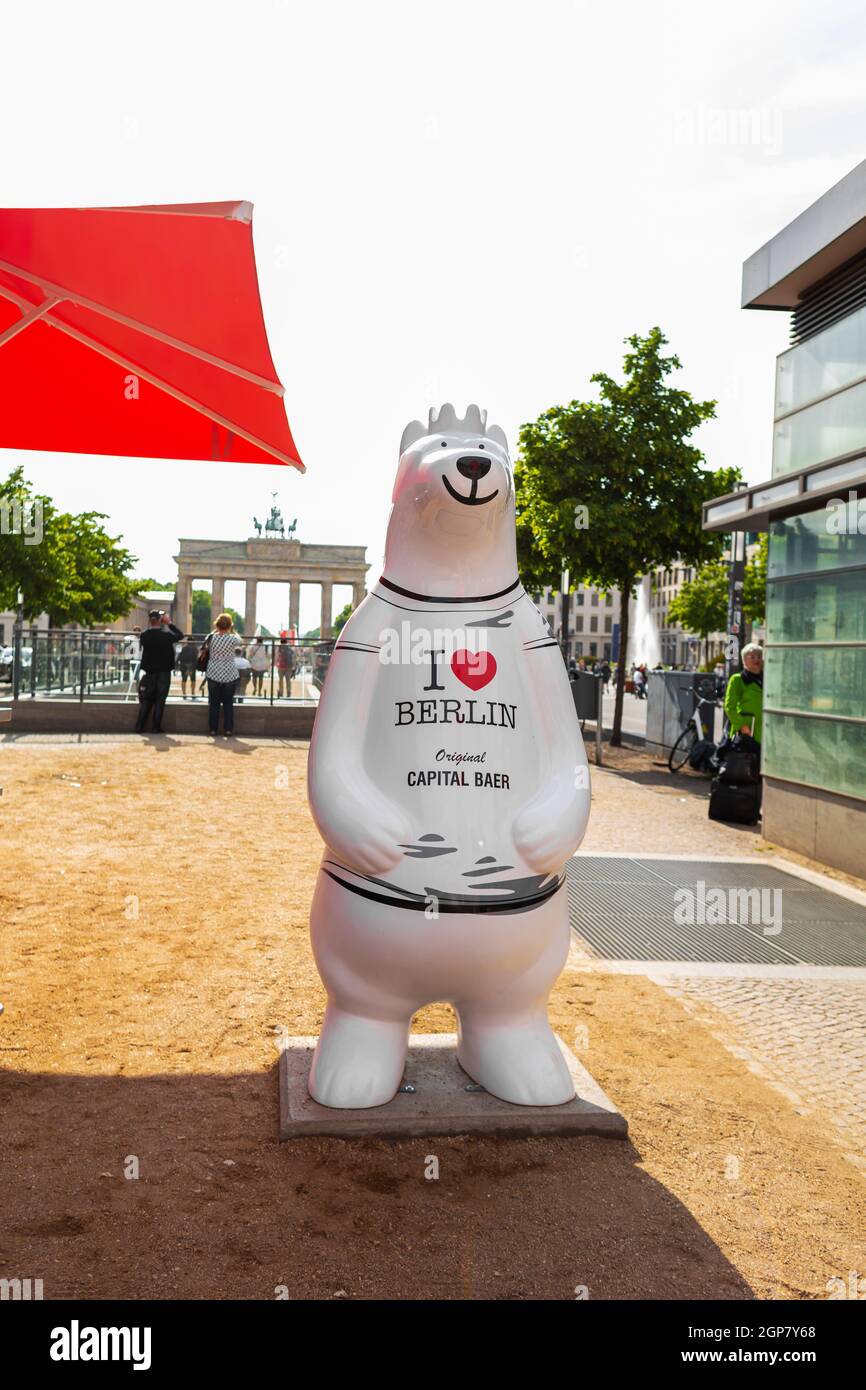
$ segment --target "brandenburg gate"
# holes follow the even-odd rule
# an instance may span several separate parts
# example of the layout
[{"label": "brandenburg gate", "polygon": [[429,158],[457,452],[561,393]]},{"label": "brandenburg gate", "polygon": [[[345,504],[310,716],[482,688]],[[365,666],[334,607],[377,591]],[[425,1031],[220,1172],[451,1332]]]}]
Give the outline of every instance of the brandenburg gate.
[{"label": "brandenburg gate", "polygon": [[351,585],[353,608],[358,606],[364,596],[367,569],[366,546],[352,546],[307,544],[295,539],[254,536],[245,541],[228,541],[181,538],[175,561],[178,567],[177,597],[174,622],[185,632],[190,632],[193,581],[210,579],[212,595],[212,621],[225,607],[225,585],[228,580],[244,580],[246,588],[244,622],[245,635],[250,636],[255,633],[257,586],[259,582],[289,583],[289,628],[299,629],[300,586],[303,582],[321,585],[321,637],[333,636],[332,618],[333,584]]}]

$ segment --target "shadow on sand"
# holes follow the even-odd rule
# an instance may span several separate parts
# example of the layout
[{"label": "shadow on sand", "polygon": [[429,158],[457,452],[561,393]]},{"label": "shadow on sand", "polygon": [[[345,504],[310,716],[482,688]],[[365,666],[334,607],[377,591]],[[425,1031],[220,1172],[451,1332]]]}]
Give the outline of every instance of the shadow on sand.
[{"label": "shadow on sand", "polygon": [[[229,1075],[94,1076],[1,1072],[3,1181],[0,1199],[0,1275],[43,1278],[45,1298],[269,1299],[284,1285],[290,1298],[348,1297],[402,1299],[576,1299],[584,1287],[591,1299],[750,1299],[751,1289],[681,1202],[638,1165],[642,1157],[630,1142],[603,1138],[502,1140],[455,1138],[400,1141],[309,1139],[278,1143],[277,1065],[265,1072]],[[438,1179],[424,1176],[438,1160]]]}]

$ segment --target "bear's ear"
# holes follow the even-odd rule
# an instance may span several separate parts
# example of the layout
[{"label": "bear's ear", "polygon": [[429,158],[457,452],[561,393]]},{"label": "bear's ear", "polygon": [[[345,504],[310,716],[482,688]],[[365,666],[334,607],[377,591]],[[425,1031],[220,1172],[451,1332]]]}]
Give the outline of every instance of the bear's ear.
[{"label": "bear's ear", "polygon": [[494,424],[487,427],[486,432],[487,437],[493,440],[497,443],[504,449],[507,454],[508,450],[507,439],[503,429],[499,426]]},{"label": "bear's ear", "polygon": [[423,437],[427,432],[425,427],[419,420],[412,420],[405,428],[403,432],[400,444],[400,456],[418,440]]}]

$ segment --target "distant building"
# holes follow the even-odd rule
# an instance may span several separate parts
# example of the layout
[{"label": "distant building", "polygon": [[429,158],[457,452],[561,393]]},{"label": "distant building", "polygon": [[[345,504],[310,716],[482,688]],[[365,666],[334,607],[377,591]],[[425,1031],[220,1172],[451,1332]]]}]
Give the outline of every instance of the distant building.
[{"label": "distant building", "polygon": [[[709,633],[705,642],[697,635],[686,632],[681,626],[668,620],[668,611],[672,601],[695,576],[695,568],[682,565],[678,561],[672,568],[666,569],[659,567],[652,574],[651,612],[659,633],[660,659],[664,665],[688,667],[703,664],[707,650],[709,660],[724,660],[724,650],[727,639],[726,632],[720,631]],[[758,533],[747,536],[746,559],[750,562],[758,548]],[[724,551],[725,559],[729,558],[729,548]]]},{"label": "distant building", "polygon": [[[592,661],[599,660],[611,660],[615,645],[615,636],[620,620],[619,592],[615,590],[608,593],[580,583],[570,595],[568,659]],[[549,587],[534,595],[534,599],[557,639],[562,642],[562,595]]]},{"label": "distant building", "polygon": [[[0,611],[0,647],[12,645],[14,638],[14,626],[17,620],[17,613],[13,610]],[[25,628],[28,632],[34,628],[44,632],[49,626],[49,615],[43,612],[37,619],[25,623]]]},{"label": "distant building", "polygon": [[177,599],[174,590],[163,591],[157,590],[141,592],[135,595],[132,608],[126,616],[102,625],[93,625],[96,631],[130,632],[133,627],[147,627],[149,620],[149,612],[156,609],[166,612],[173,622]]}]

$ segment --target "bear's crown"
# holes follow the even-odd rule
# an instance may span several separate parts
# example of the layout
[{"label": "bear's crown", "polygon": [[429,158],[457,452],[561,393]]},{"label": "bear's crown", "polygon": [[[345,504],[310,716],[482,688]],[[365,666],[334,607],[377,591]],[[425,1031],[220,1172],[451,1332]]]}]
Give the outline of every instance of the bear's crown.
[{"label": "bear's crown", "polygon": [[445,403],[440,408],[430,407],[428,414],[428,421],[426,426],[417,420],[411,421],[405,428],[401,439],[400,456],[419,439],[434,433],[462,433],[485,436],[492,439],[507,451],[507,441],[503,430],[497,425],[487,426],[487,411],[481,409],[474,403],[468,406],[465,414],[462,418],[457,416],[454,406],[450,403]]}]

